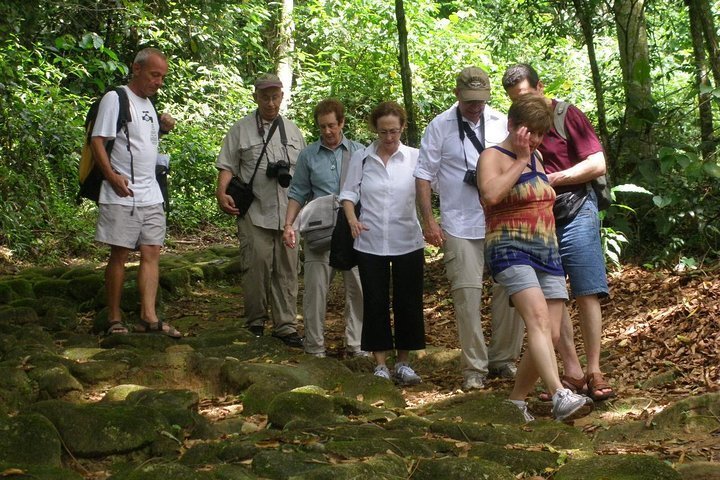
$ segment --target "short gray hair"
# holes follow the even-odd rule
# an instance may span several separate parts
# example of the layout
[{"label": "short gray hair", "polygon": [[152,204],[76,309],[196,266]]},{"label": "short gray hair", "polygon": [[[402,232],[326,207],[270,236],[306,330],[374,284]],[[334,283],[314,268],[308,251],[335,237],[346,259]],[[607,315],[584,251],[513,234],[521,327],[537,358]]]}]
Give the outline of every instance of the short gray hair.
[{"label": "short gray hair", "polygon": [[163,60],[167,61],[165,56],[159,49],[150,47],[140,50],[136,55],[133,63],[138,63],[136,64],[142,65],[152,56],[157,56]]}]

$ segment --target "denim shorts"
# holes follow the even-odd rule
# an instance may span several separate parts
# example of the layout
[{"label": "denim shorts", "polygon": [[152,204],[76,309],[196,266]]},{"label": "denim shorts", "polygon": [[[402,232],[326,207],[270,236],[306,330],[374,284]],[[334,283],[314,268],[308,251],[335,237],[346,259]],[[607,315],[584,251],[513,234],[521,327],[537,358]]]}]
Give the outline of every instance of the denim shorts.
[{"label": "denim shorts", "polygon": [[564,276],[552,275],[536,269],[529,265],[514,265],[507,268],[494,276],[496,282],[506,288],[508,295],[512,295],[526,289],[535,287],[541,289],[546,299],[557,299],[568,300],[568,295]]},{"label": "denim shorts", "polygon": [[597,200],[594,191],[590,191],[587,199],[577,215],[569,222],[559,222],[556,226],[556,231],[563,267],[568,277],[573,297],[592,295],[595,294],[602,298],[608,296],[609,292],[606,274],[604,253],[602,248],[600,236],[600,223],[597,206]]}]

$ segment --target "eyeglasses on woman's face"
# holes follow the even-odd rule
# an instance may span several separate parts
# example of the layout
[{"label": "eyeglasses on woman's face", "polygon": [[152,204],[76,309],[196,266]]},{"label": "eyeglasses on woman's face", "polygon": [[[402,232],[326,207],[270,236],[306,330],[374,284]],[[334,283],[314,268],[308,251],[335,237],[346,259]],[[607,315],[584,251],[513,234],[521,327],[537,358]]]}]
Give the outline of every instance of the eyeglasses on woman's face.
[{"label": "eyeglasses on woman's face", "polygon": [[378,130],[377,133],[380,136],[395,136],[400,134],[402,130],[400,129],[390,129],[386,130],[382,129],[384,130]]}]

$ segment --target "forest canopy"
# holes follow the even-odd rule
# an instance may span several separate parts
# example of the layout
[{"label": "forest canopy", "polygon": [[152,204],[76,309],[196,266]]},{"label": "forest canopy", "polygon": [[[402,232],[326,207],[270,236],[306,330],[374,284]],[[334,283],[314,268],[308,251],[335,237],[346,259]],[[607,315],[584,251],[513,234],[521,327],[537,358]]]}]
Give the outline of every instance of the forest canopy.
[{"label": "forest canopy", "polygon": [[720,63],[714,19],[720,11],[720,1],[571,0],[557,1],[302,0],[184,1],[8,0],[0,4],[0,244],[17,258],[43,262],[93,251],[94,204],[76,202],[79,155],[84,137],[83,124],[89,105],[109,87],[125,83],[135,52],[150,45],[166,52],[171,69],[157,100],[158,111],[168,111],[179,121],[176,130],[163,141],[162,149],[171,155],[172,210],[167,221],[173,234],[182,235],[213,225],[230,226],[233,220],[219,211],[214,201],[215,161],[224,134],[232,124],[252,109],[252,81],[258,74],[272,70],[286,80],[287,115],[298,123],[309,142],[317,138],[311,110],[318,101],[332,95],[346,104],[348,136],[365,143],[372,138],[365,120],[371,108],[382,100],[411,101],[413,117],[405,141],[413,145],[431,118],[452,104],[455,75],[466,65],[480,66],[490,74],[493,106],[505,111],[510,104],[499,83],[504,70],[513,63],[528,62],[539,70],[547,94],[573,102],[591,118],[604,144],[616,203],[603,214],[603,236],[609,261],[696,268],[716,261],[720,248],[720,168],[717,152]]}]

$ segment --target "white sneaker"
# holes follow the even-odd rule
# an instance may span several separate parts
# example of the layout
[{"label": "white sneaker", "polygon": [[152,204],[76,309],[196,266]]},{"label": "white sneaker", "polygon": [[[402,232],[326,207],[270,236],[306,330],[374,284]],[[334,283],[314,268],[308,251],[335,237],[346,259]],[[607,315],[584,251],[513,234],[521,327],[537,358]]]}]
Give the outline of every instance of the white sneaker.
[{"label": "white sneaker", "polygon": [[396,363],[394,369],[394,376],[395,382],[402,386],[406,386],[415,385],[421,383],[421,379],[409,365],[405,363]]},{"label": "white sneaker", "polygon": [[517,407],[521,412],[526,422],[531,422],[535,420],[534,416],[529,413],[527,403],[526,401],[508,399],[507,401],[511,403]]},{"label": "white sneaker", "polygon": [[390,380],[390,374],[389,370],[386,365],[377,365],[374,370],[374,375],[377,377],[384,378],[382,379]]},{"label": "white sneaker", "polygon": [[372,355],[371,353],[366,351],[360,350],[356,351],[347,351],[347,355],[350,357],[371,357]]},{"label": "white sneaker", "polygon": [[574,393],[570,389],[562,388],[556,391],[552,398],[553,407],[552,408],[552,414],[559,422],[567,419],[587,404],[591,406],[590,410],[592,410],[592,401],[586,396]]},{"label": "white sneaker", "polygon": [[491,377],[494,377],[506,379],[514,379],[517,373],[517,366],[513,363],[505,363],[495,367],[489,368],[489,373]]},{"label": "white sneaker", "polygon": [[468,391],[478,389],[483,389],[486,378],[485,376],[479,373],[475,372],[471,372],[466,376],[462,385],[462,390],[467,392]]}]

